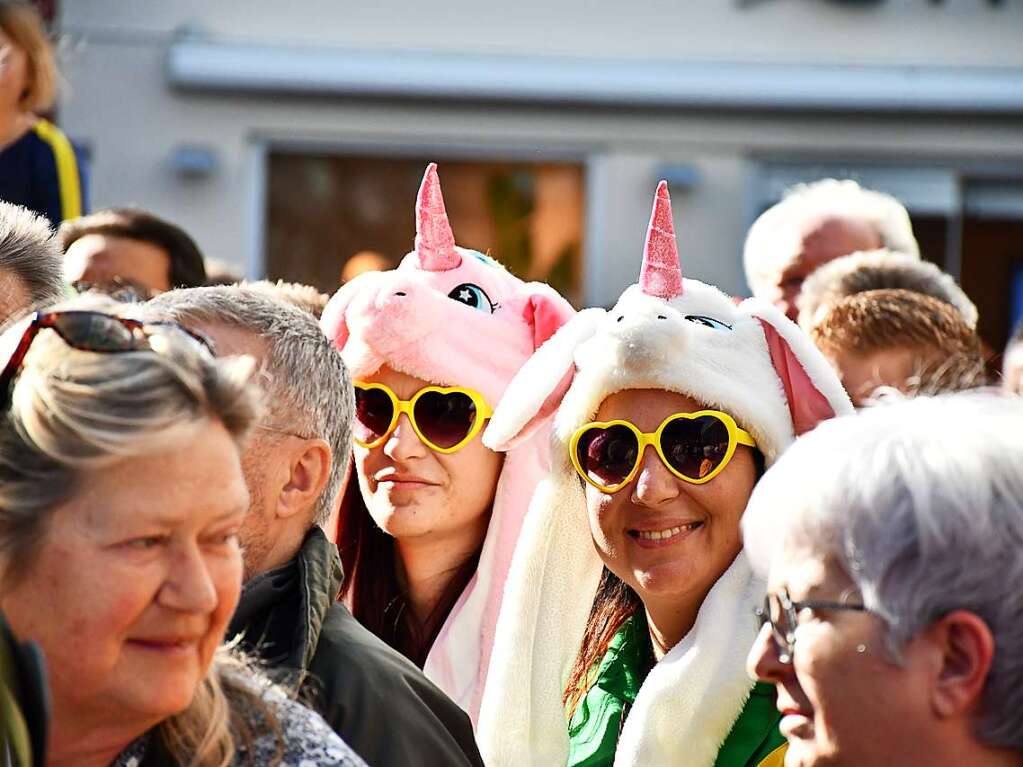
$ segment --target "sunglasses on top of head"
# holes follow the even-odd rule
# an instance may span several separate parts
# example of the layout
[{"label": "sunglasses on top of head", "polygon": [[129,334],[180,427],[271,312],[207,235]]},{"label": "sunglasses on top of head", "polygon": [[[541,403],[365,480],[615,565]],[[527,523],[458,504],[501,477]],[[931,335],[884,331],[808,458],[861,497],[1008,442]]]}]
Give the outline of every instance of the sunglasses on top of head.
[{"label": "sunglasses on top of head", "polygon": [[395,429],[402,412],[407,416],[416,434],[425,445],[438,453],[451,454],[468,444],[481,430],[485,422],[494,414],[481,393],[462,387],[427,386],[419,390],[408,400],[401,400],[394,391],[384,384],[377,383],[355,382],[355,397],[354,442],[365,448],[374,448],[382,444]]},{"label": "sunglasses on top of head", "polygon": [[723,471],[734,455],[738,444],[756,448],[756,442],[750,434],[738,426],[730,414],[714,410],[703,410],[692,413],[676,413],[665,419],[654,433],[645,433],[629,421],[617,420],[584,424],[574,434],[569,445],[570,457],[577,472],[586,482],[605,493],[614,493],[630,483],[638,473],[646,447],[652,446],[665,466],[676,477],[690,484],[702,484],[710,481]]},{"label": "sunglasses on top of head", "polygon": [[0,375],[0,387],[5,407],[9,402],[11,384],[21,367],[34,340],[41,329],[52,329],[70,348],[95,353],[116,353],[142,351],[162,352],[160,345],[153,346],[151,339],[162,334],[177,333],[205,355],[214,355],[209,341],[202,336],[176,323],[167,321],[146,322],[112,315],[97,311],[76,310],[70,311],[36,312],[25,329],[15,350]]}]

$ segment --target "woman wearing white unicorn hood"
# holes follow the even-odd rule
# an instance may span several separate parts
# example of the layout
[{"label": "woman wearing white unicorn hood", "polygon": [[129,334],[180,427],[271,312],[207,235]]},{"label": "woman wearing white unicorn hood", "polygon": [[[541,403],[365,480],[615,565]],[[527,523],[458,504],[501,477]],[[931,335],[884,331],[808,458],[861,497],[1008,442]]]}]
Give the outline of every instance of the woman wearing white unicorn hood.
[{"label": "woman wearing white unicorn hood", "polygon": [[477,733],[488,765],[675,765],[724,767],[780,764],[784,748],[772,691],[747,677],[743,660],[759,629],[752,610],[762,602],[763,584],[756,581],[743,553],[738,522],[756,480],[794,438],[824,419],[853,410],[834,372],[798,328],[771,305],[751,298],[737,306],[715,287],[681,276],[666,183],[658,186],[639,283],[627,289],[611,312],[592,308],[579,313],[541,347],[513,380],[485,434],[485,444],[503,449],[531,436],[533,427],[555,411],[552,472],[537,488],[520,538],[502,607]]}]

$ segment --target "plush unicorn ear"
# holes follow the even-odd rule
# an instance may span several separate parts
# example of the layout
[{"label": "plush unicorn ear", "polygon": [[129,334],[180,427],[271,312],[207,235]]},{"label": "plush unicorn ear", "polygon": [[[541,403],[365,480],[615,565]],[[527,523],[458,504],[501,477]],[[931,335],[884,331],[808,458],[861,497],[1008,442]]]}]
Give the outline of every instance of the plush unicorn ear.
[{"label": "plush unicorn ear", "polygon": [[320,326],[327,338],[334,342],[339,349],[343,348],[349,339],[349,330],[346,318],[346,313],[352,301],[365,290],[379,277],[380,273],[374,272],[367,272],[358,276],[342,285],[330,299],[321,316]]},{"label": "plush unicorn ear", "polygon": [[575,370],[574,357],[576,348],[594,334],[606,313],[604,309],[592,308],[577,313],[548,340],[536,352],[522,367],[506,389],[484,434],[483,443],[494,451],[507,451],[526,440],[556,411],[573,378]]},{"label": "plush unicorn ear", "polygon": [[759,321],[764,332],[773,367],[783,387],[796,437],[811,430],[823,420],[853,412],[853,407],[835,372],[803,331],[772,305],[756,299],[749,299],[740,305],[740,309],[745,310]]},{"label": "plush unicorn ear", "polygon": [[544,283],[528,283],[527,288],[532,292],[523,310],[523,317],[532,329],[534,350],[539,348],[561,328],[575,314],[575,310],[561,295]]}]

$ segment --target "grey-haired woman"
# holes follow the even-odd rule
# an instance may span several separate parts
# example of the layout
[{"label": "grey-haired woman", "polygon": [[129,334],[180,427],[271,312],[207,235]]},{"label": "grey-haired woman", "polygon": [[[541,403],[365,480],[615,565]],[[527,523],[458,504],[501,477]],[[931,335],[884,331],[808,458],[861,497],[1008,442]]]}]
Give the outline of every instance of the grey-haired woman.
[{"label": "grey-haired woman", "polygon": [[316,715],[290,700],[220,645],[239,596],[242,567],[236,532],[249,506],[237,446],[257,414],[248,359],[215,360],[199,339],[173,324],[144,324],[118,316],[118,306],[80,299],[48,312],[33,315],[0,338],[0,358],[8,361],[0,380],[5,413],[0,423],[0,606],[15,633],[40,644],[48,666],[52,698],[48,761],[52,765],[168,764],[221,767],[234,764],[357,765],[362,763]]},{"label": "grey-haired woman", "polygon": [[998,767],[1023,764],[1023,474],[1023,400],[985,392],[906,400],[828,422],[797,442],[759,482],[743,519],[745,547],[756,567],[769,574],[763,628],[748,658],[750,672],[776,686],[782,732],[790,742],[785,764],[809,767],[867,765]]}]

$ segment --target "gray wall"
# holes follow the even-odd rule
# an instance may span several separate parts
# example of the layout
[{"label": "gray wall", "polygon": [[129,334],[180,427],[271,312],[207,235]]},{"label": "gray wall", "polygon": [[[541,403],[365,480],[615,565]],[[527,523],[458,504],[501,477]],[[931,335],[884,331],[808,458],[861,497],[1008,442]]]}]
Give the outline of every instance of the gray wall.
[{"label": "gray wall", "polygon": [[[1000,10],[978,0],[899,0],[856,11],[809,0],[759,0],[746,9],[731,0],[639,3],[523,0],[513,6],[455,0],[431,3],[380,1],[370,3],[177,0],[173,2],[78,0],[61,3],[61,24],[68,37],[63,61],[69,86],[60,107],[60,121],[72,137],[87,144],[93,153],[92,206],[138,203],[188,227],[208,254],[258,272],[262,225],[261,153],[274,142],[384,153],[410,147],[429,150],[441,164],[446,156],[547,153],[587,163],[587,294],[591,303],[610,303],[635,276],[658,169],[681,165],[696,171],[699,181],[691,190],[672,190],[685,272],[736,293],[744,291],[739,255],[745,230],[757,202],[759,161],[779,158],[838,163],[875,162],[1023,166],[1023,115],[866,115],[480,103],[179,91],[168,87],[164,63],[173,30],[187,23],[216,40],[266,44],[314,44],[349,48],[527,54],[538,53],[632,60],[951,65],[1023,68],[1023,3],[1009,2]],[[167,164],[174,149],[194,143],[213,150],[219,164],[213,174],[193,180],[172,172]]]}]

